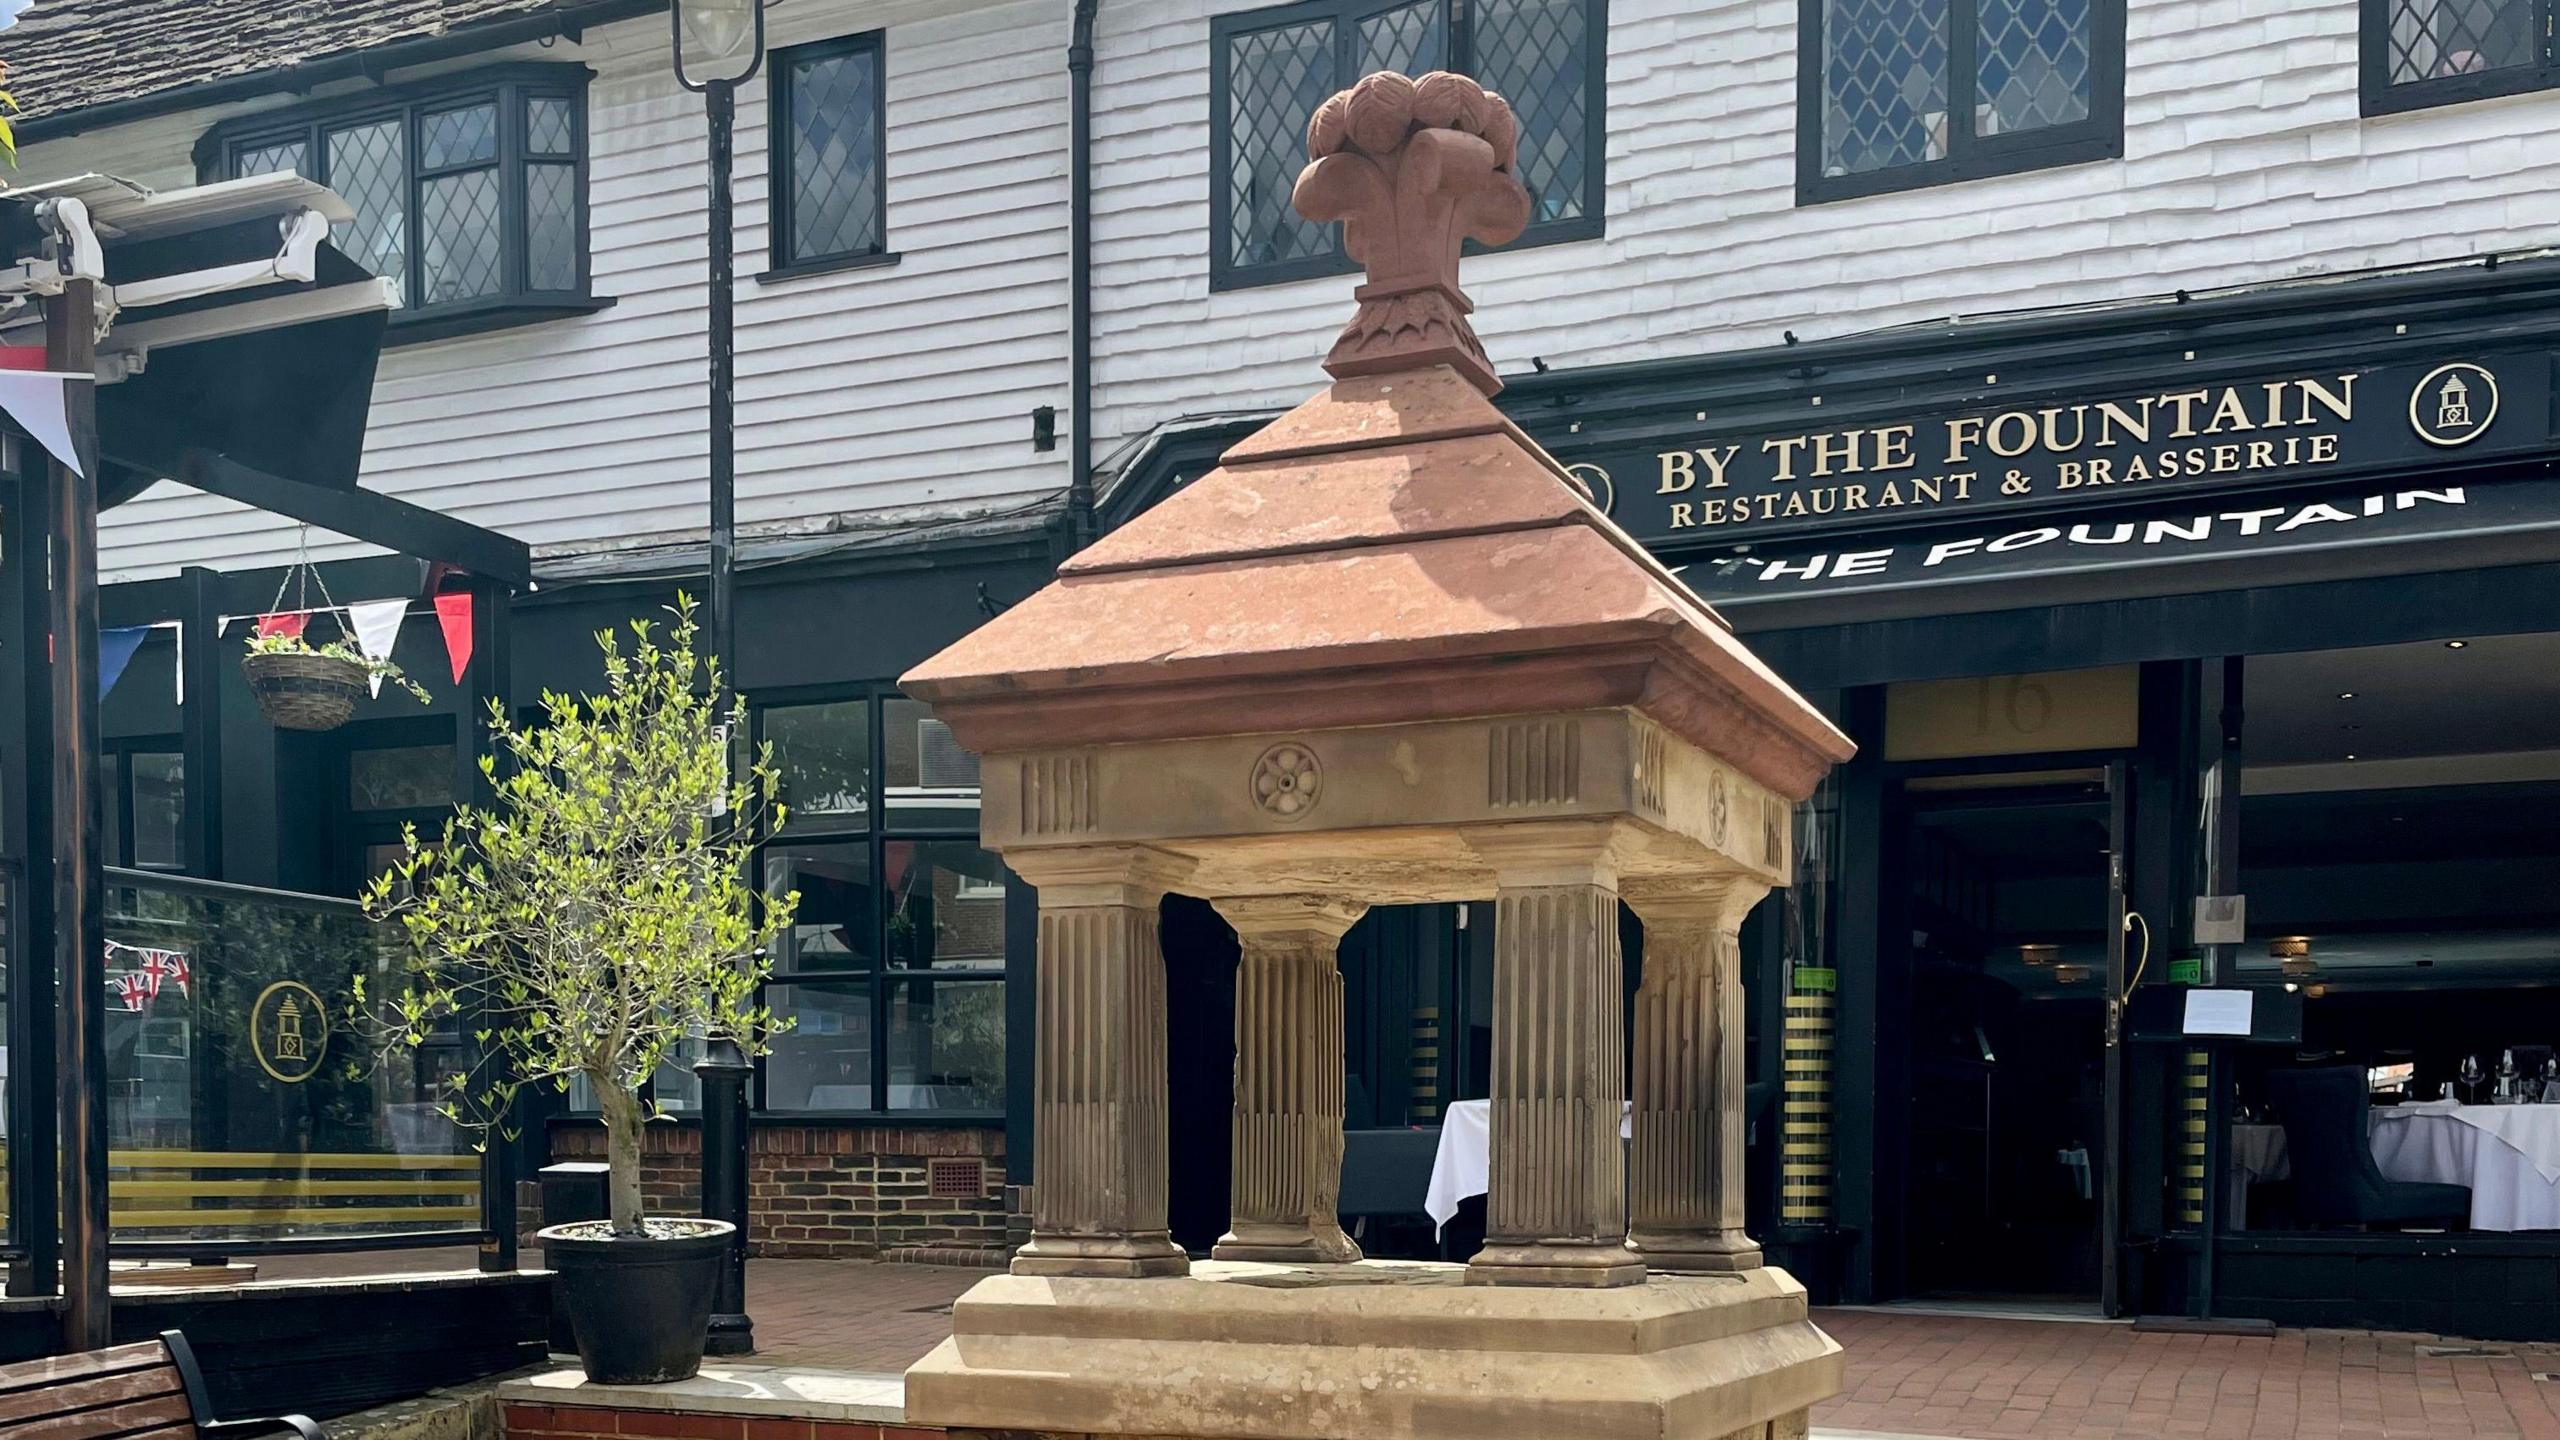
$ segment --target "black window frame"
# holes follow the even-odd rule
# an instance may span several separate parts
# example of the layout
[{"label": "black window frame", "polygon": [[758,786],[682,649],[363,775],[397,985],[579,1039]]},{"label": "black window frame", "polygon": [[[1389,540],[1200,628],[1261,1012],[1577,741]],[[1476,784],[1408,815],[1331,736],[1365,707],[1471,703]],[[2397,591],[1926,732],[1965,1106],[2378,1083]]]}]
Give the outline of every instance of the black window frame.
[{"label": "black window frame", "polygon": [[[613,302],[593,296],[590,197],[590,127],[587,96],[592,70],[576,62],[519,62],[229,119],[209,129],[197,143],[194,159],[202,183],[229,179],[241,154],[299,140],[305,147],[306,172],[326,183],[326,132],[396,118],[405,130],[404,208],[408,227],[401,305],[389,315],[386,346],[437,339],[599,311]],[[424,181],[432,177],[422,162],[419,127],[424,116],[486,101],[497,115],[496,168],[500,178],[500,272],[498,293],[435,305],[422,305],[425,248],[419,231]],[[558,155],[532,155],[526,131],[525,106],[533,98],[566,101],[571,121],[576,276],[571,288],[536,290],[529,285],[531,245],[527,229],[527,166],[564,163]]]},{"label": "black window frame", "polygon": [[2404,113],[2479,100],[2560,88],[2560,39],[2555,39],[2555,10],[2560,10],[2560,0],[2535,0],[2534,22],[2542,52],[2539,62],[2425,80],[2394,82],[2390,80],[2390,29],[2393,0],[2360,0],[2359,19],[2360,114],[2368,117]]},{"label": "black window frame", "polygon": [[[1361,267],[1340,249],[1339,224],[1333,227],[1337,245],[1334,254],[1250,265],[1233,262],[1232,213],[1231,46],[1238,37],[1321,19],[1333,22],[1338,75],[1350,77],[1359,20],[1410,4],[1414,0],[1295,0],[1288,4],[1216,15],[1210,20],[1210,289],[1215,293],[1359,272]],[[1516,240],[1501,248],[1505,252],[1600,238],[1606,233],[1608,0],[1578,0],[1585,12],[1585,90],[1583,215],[1530,224]],[[1441,6],[1449,70],[1473,74],[1473,0],[1436,0]],[[1483,251],[1470,241],[1469,254]]]},{"label": "black window frame", "polygon": [[[889,248],[886,30],[876,29],[775,50],[769,58],[767,127],[768,137],[768,267],[760,280],[892,264],[900,257]],[[791,248],[793,193],[792,175],[793,137],[789,122],[793,66],[802,62],[858,55],[868,52],[873,66],[875,200],[876,248],[811,255],[796,255]]]},{"label": "black window frame", "polygon": [[1824,175],[1822,122],[1827,108],[1824,78],[1824,0],[1799,0],[1797,130],[1797,204],[1804,206],[1933,187],[2122,157],[2126,11],[2124,0],[2090,0],[2092,40],[2090,109],[2087,119],[1990,137],[1974,135],[1978,79],[1979,0],[1918,0],[1926,4],[1944,4],[1948,15],[1948,154],[1943,158],[1838,176]]},{"label": "black window frame", "polygon": [[868,772],[863,814],[831,825],[792,824],[760,834],[750,867],[762,892],[768,857],[777,852],[834,846],[865,847],[868,889],[875,898],[870,963],[775,971],[766,977],[756,999],[761,1006],[774,987],[806,984],[867,985],[871,1106],[857,1109],[774,1108],[770,1098],[769,1053],[756,1059],[750,1110],[756,1118],[790,1122],[883,1121],[916,1126],[994,1127],[1006,1121],[1005,1103],[983,1110],[902,1109],[891,1105],[889,1029],[895,992],[918,978],[1002,986],[1007,1018],[1005,1092],[1010,1100],[1013,1054],[1031,1039],[1014,1029],[1011,959],[1028,885],[1007,866],[1005,872],[1007,956],[983,966],[940,970],[898,965],[889,936],[893,915],[886,879],[888,849],[894,843],[983,843],[983,825],[964,828],[893,824],[886,773],[888,708],[893,701],[913,701],[892,682],[777,688],[759,691],[749,706],[752,747],[761,754],[770,711],[859,702],[866,706]]}]

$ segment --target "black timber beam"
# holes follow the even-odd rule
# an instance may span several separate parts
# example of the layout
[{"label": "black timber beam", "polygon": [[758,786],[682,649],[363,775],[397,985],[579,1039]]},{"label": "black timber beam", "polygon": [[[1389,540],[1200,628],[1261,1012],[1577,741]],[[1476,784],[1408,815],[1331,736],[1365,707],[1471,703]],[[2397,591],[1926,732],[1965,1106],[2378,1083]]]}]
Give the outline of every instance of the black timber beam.
[{"label": "black timber beam", "polygon": [[199,490],[422,559],[442,562],[520,590],[532,585],[530,548],[516,539],[404,501],[359,488],[335,489],[289,481],[204,451],[188,451],[173,478]]}]

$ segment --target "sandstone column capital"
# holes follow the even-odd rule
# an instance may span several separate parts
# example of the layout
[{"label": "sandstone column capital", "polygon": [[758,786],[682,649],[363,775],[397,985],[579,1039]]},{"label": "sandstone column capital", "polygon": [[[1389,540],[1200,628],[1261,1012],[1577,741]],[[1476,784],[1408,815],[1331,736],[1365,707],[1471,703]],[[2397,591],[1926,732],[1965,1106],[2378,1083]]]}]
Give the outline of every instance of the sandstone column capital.
[{"label": "sandstone column capital", "polygon": [[1039,891],[1043,910],[1111,905],[1150,908],[1189,877],[1195,862],[1167,851],[1139,845],[1095,845],[1054,847],[1022,847],[1007,851],[1003,858],[1012,869]]},{"label": "sandstone column capital", "polygon": [[1296,940],[1310,943],[1338,941],[1367,910],[1366,902],[1329,895],[1309,894],[1229,895],[1213,899],[1212,904],[1241,938],[1248,941],[1263,937],[1282,942]]}]

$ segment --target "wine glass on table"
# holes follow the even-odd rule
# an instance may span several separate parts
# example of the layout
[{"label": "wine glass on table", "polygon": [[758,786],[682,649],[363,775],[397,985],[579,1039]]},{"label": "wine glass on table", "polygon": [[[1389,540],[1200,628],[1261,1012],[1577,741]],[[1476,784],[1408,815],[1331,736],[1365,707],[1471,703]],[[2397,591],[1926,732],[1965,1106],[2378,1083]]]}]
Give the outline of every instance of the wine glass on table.
[{"label": "wine glass on table", "polygon": [[2465,1055],[2460,1065],[2458,1075],[2463,1091],[2463,1101],[2467,1104],[2476,1103],[2478,1089],[2485,1079],[2485,1070],[2478,1054]]}]

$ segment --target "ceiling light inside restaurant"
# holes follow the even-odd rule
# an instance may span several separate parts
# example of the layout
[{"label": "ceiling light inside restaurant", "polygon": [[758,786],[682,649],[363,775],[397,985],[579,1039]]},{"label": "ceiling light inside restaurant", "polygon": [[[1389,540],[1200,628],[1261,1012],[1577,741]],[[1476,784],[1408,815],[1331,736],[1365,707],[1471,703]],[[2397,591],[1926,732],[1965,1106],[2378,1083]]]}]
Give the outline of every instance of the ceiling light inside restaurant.
[{"label": "ceiling light inside restaurant", "polygon": [[2268,942],[2268,953],[2271,958],[2282,960],[2308,957],[2311,950],[2310,937],[2299,935],[2275,937]]},{"label": "ceiling light inside restaurant", "polygon": [[2445,642],[2446,648],[2457,650],[2467,648],[2468,641],[2456,639]]},{"label": "ceiling light inside restaurant", "polygon": [[2027,966],[2040,968],[2054,965],[2058,957],[2058,945],[2050,943],[2025,943],[2018,947],[2020,959]]},{"label": "ceiling light inside restaurant", "polygon": [[2058,984],[2075,984],[2085,982],[2091,973],[2088,966],[2075,964],[2064,964],[2053,967],[2053,977]]}]

